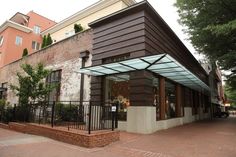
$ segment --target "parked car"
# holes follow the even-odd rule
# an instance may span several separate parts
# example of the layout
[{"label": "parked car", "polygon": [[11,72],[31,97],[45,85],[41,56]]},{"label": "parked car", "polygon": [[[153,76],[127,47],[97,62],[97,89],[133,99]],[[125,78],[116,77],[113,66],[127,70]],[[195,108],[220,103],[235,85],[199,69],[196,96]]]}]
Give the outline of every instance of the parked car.
[{"label": "parked car", "polygon": [[218,111],[214,113],[214,117],[222,118],[226,118],[229,117],[229,112],[227,111],[221,112],[223,111],[219,110]]}]

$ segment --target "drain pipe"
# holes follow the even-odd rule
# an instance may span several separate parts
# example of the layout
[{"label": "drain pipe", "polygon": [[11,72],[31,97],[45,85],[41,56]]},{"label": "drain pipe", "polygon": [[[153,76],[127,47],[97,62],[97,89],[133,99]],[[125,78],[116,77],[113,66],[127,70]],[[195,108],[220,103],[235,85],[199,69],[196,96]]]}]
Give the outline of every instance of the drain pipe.
[{"label": "drain pipe", "polygon": [[[80,97],[79,112],[79,116],[80,114],[79,119],[82,123],[83,121],[83,115],[82,111],[83,111],[82,109],[83,105],[84,89],[84,75],[85,74],[81,73],[80,86]],[[85,66],[85,64],[89,57],[89,53],[91,53],[87,50],[85,51],[80,52],[80,58],[82,59],[81,64],[81,68],[84,68]]]}]

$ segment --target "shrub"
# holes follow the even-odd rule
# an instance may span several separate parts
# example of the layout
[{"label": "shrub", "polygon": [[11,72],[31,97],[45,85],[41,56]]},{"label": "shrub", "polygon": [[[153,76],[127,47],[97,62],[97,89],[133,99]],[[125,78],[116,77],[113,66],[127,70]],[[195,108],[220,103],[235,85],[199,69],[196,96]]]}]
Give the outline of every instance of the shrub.
[{"label": "shrub", "polygon": [[77,116],[78,112],[78,109],[76,105],[70,104],[65,104],[59,103],[55,105],[55,118],[56,118],[55,120],[59,122],[62,121],[76,121],[76,119],[78,115]]},{"label": "shrub", "polygon": [[28,49],[26,48],[23,50],[22,57],[26,57],[28,54]]},{"label": "shrub", "polygon": [[74,24],[74,29],[75,33],[77,33],[83,31],[83,26],[82,28],[81,24]]}]

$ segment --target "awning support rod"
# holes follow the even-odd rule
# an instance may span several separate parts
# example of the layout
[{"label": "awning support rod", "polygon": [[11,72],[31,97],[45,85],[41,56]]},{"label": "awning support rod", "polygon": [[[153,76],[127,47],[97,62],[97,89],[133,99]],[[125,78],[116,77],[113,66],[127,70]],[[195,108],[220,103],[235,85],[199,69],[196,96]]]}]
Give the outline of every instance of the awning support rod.
[{"label": "awning support rod", "polygon": [[150,67],[155,64],[166,56],[166,54],[164,55],[155,61],[151,64],[145,68],[146,70]]}]

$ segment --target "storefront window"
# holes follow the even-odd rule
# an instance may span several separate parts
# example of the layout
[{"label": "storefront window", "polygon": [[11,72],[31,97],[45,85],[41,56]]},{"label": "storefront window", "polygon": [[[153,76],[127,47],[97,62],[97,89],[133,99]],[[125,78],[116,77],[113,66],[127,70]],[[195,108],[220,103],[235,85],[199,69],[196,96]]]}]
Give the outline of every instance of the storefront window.
[{"label": "storefront window", "polygon": [[153,77],[153,105],[156,106],[156,120],[159,120],[160,118],[160,104],[159,89],[159,79],[155,77]]},{"label": "storefront window", "polygon": [[166,81],[165,87],[166,97],[165,114],[165,118],[167,119],[171,118],[175,118],[176,116],[176,88],[175,84],[172,83],[168,81]]},{"label": "storefront window", "polygon": [[106,76],[105,81],[105,102],[108,103],[118,103],[118,120],[126,120],[127,112],[127,108],[130,104],[129,96],[130,90],[129,83],[130,85],[130,79],[129,74],[120,74],[118,75]]}]

